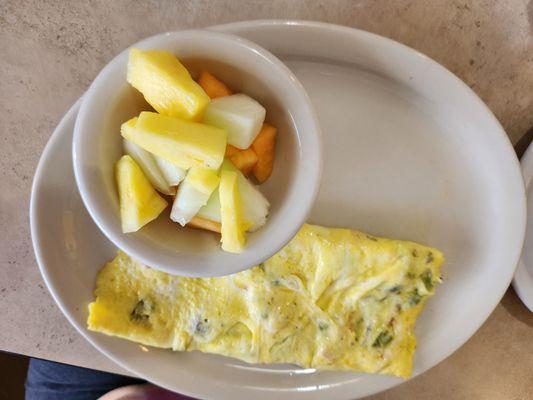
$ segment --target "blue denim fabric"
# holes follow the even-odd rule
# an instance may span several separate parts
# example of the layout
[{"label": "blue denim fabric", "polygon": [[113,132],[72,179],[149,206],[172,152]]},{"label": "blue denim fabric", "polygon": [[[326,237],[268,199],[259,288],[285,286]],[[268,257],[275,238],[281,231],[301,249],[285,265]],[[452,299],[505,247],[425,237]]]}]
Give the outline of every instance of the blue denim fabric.
[{"label": "blue denim fabric", "polygon": [[143,383],[145,382],[133,378],[67,365],[36,359],[31,359],[30,362],[25,386],[26,390],[25,400],[93,400],[97,399],[104,394],[116,388],[128,385]]}]

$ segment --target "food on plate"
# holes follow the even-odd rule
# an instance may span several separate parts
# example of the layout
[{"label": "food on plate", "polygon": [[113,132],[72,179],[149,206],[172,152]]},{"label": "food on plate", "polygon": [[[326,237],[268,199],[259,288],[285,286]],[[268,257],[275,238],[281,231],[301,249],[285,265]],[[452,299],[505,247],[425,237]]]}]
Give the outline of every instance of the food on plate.
[{"label": "food on plate", "polygon": [[189,227],[201,229],[221,234],[221,224],[218,222],[211,221],[198,216],[194,216],[189,222],[187,225]]},{"label": "food on plate", "polygon": [[269,179],[273,169],[275,145],[277,129],[271,125],[264,123],[260,131],[249,148],[243,150],[229,144],[227,146],[225,155],[244,175],[248,177],[252,171],[257,182],[262,183]]},{"label": "food on plate", "polygon": [[145,266],[121,252],[98,273],[95,292],[96,300],[89,305],[88,329],[152,346],[182,351],[196,350],[233,357],[252,363],[292,363],[302,367],[330,370],[349,370],[393,375],[406,378],[411,375],[415,345],[414,326],[417,318],[440,281],[440,268],[445,258],[438,250],[411,242],[379,238],[356,231],[305,225],[289,244],[269,260],[249,270],[221,278],[187,278],[170,275]]},{"label": "food on plate", "polygon": [[[139,165],[154,187],[160,192],[168,195],[172,195],[176,193],[175,187],[185,178],[186,171],[181,168],[154,154],[150,153],[127,139],[123,139],[124,152],[132,156]],[[121,129],[126,131],[134,129],[138,118],[135,117],[123,124]]]},{"label": "food on plate", "polygon": [[264,123],[261,130],[252,144],[251,148],[257,156],[257,161],[253,168],[253,173],[258,182],[261,183],[265,182],[270,176],[273,170],[274,154],[276,139],[276,135],[277,131],[275,127],[266,123]]},{"label": "food on plate", "polygon": [[[222,250],[234,252],[243,252],[245,241],[245,233],[259,228],[265,224],[269,209],[269,203],[259,190],[247,177],[254,175],[257,183],[263,183],[270,175],[273,165],[276,128],[264,123],[266,111],[257,101],[242,93],[234,94],[227,86],[208,71],[202,70],[196,83],[186,68],[173,54],[166,51],[131,49],[129,56],[127,71],[127,81],[135,88],[141,92],[146,100],[157,112],[143,111],[137,116],[123,123],[121,127],[124,153],[130,156],[148,184],[136,185],[135,198],[144,199],[161,198],[155,190],[165,195],[174,197],[170,219],[185,227],[199,228],[221,235]],[[124,200],[126,205],[121,215],[124,232],[134,232],[158,216],[161,210],[148,218],[132,219],[133,205]],[[221,175],[225,175],[222,196],[220,189]],[[117,169],[117,180],[120,193],[126,186],[121,187]],[[144,215],[139,208],[136,213]]]},{"label": "food on plate", "polygon": [[166,208],[167,203],[155,190],[139,166],[130,155],[123,155],[116,165],[116,177],[118,189],[122,230],[125,233],[137,231],[143,226],[156,218]]},{"label": "food on plate", "polygon": [[229,158],[233,155],[237,153],[241,150],[230,144],[228,144],[226,148],[225,157]]},{"label": "food on plate", "polygon": [[[230,161],[225,160],[222,165],[221,170],[234,171],[237,175],[237,184],[242,206],[242,215],[247,231],[252,232],[263,226],[266,222],[269,210],[270,204],[266,198],[262,194],[259,189],[248,180],[243,175]],[[221,222],[221,206],[218,188],[213,193],[205,206],[200,209],[197,215],[205,219],[216,222]]]},{"label": "food on plate", "polygon": [[258,161],[258,157],[254,151],[250,148],[239,151],[229,157],[229,160],[241,171],[244,176],[248,177],[256,165]]},{"label": "food on plate", "polygon": [[228,96],[234,93],[222,82],[213,75],[207,71],[203,70],[198,78],[198,82],[208,96],[212,99],[220,97]]},{"label": "food on plate", "polygon": [[154,159],[162,174],[165,179],[170,186],[177,186],[185,178],[187,171],[182,168],[163,158],[157,155],[153,155]]},{"label": "food on plate", "polygon": [[132,157],[139,166],[152,185],[160,192],[169,195],[173,195],[176,191],[175,187],[171,187],[163,175],[161,170],[152,154],[146,151],[132,142],[131,142],[123,138],[123,145],[124,153]]},{"label": "food on plate", "polygon": [[163,115],[196,121],[201,119],[210,99],[198,83],[194,81],[187,70],[172,53],[161,50],[142,50],[134,48],[130,50],[127,71],[127,81],[135,88],[141,92],[148,103],[159,113]]},{"label": "food on plate", "polygon": [[235,94],[230,96],[226,96],[214,99],[210,102],[206,109],[203,120],[204,123],[218,127],[227,131],[228,137],[227,139],[228,143],[240,149],[247,149],[252,143],[259,132],[264,121],[266,113],[265,108],[255,100],[244,94]]},{"label": "food on plate", "polygon": [[178,192],[174,201],[170,216],[172,220],[184,226],[196,215],[202,206],[206,205],[213,191],[218,187],[220,180],[217,171],[211,169],[199,167],[192,167],[189,171],[184,181],[179,185]]},{"label": "food on plate", "polygon": [[206,124],[187,121],[151,112],[144,111],[140,113],[133,129],[129,129],[128,121],[123,125],[121,130],[122,136],[146,150],[167,160],[185,169],[195,166],[218,169],[223,160],[226,146],[226,131]]},{"label": "food on plate", "polygon": [[245,234],[247,227],[243,217],[241,196],[238,187],[238,172],[227,170],[222,170],[221,173],[219,191],[221,222],[221,239],[222,249],[228,252],[239,253],[243,250],[245,243]]}]

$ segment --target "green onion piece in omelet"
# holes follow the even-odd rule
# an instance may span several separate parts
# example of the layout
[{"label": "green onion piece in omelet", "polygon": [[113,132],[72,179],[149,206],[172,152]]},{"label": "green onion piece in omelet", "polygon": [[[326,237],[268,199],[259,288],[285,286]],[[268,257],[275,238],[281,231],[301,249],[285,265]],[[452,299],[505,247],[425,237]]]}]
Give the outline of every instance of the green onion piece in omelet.
[{"label": "green onion piece in omelet", "polygon": [[244,272],[220,278],[185,278],[170,275],[142,265],[121,252],[99,272],[95,290],[96,300],[89,305],[88,326],[90,330],[124,338],[148,345],[180,351],[196,350],[233,357],[252,363],[290,363],[305,367],[332,370],[350,370],[394,375],[405,378],[411,376],[413,355],[416,344],[414,325],[428,298],[433,295],[440,278],[440,268],[445,259],[439,251],[415,243],[378,238],[357,231],[305,225],[292,241],[277,254],[262,264]]}]

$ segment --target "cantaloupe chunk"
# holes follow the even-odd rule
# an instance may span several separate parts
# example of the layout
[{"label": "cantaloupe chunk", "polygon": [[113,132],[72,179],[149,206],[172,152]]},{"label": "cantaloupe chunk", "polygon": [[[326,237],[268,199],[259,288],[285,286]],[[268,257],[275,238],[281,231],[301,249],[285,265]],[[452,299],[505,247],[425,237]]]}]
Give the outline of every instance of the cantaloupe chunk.
[{"label": "cantaloupe chunk", "polygon": [[186,170],[194,166],[216,169],[220,167],[223,160],[226,148],[226,140],[227,136],[224,130],[204,124],[187,121],[150,112],[141,112],[134,129],[128,129],[123,125],[121,132],[122,136],[148,151],[169,161]]},{"label": "cantaloupe chunk", "polygon": [[121,221],[123,233],[135,232],[148,223],[156,218],[166,208],[167,203],[155,190],[139,166],[130,155],[123,155],[116,164],[115,171],[119,197]]},{"label": "cantaloupe chunk", "polygon": [[221,226],[220,222],[217,222],[202,218],[203,217],[194,216],[188,223],[186,226],[201,229],[206,230],[217,233],[221,233]]},{"label": "cantaloupe chunk", "polygon": [[238,188],[237,173],[232,171],[222,170],[219,188],[221,211],[221,235],[222,249],[227,252],[240,253],[244,250],[246,240],[245,233],[246,229],[243,220],[242,214],[241,197]]},{"label": "cantaloupe chunk", "polygon": [[213,99],[220,97],[228,96],[232,94],[232,91],[222,82],[213,75],[207,71],[203,70],[200,75],[198,81],[199,84],[210,98]]},{"label": "cantaloupe chunk", "polygon": [[229,143],[226,148],[225,155],[225,156],[229,158],[230,157],[234,154],[239,153],[237,152],[242,151]]},{"label": "cantaloupe chunk", "polygon": [[198,83],[193,80],[187,70],[173,54],[167,51],[131,49],[129,55],[127,71],[127,81],[135,88],[141,92],[146,100],[155,110],[161,114],[173,117],[177,117],[187,120],[197,121],[201,119],[210,99]]},{"label": "cantaloupe chunk", "polygon": [[242,172],[244,176],[248,177],[252,171],[252,170],[258,161],[258,157],[254,151],[250,148],[239,151],[229,157],[230,161]]},{"label": "cantaloupe chunk", "polygon": [[253,173],[258,182],[261,183],[265,182],[271,175],[273,168],[275,148],[277,129],[271,125],[264,123],[261,130],[252,144],[251,148],[254,150],[258,158],[257,162],[253,168]]}]

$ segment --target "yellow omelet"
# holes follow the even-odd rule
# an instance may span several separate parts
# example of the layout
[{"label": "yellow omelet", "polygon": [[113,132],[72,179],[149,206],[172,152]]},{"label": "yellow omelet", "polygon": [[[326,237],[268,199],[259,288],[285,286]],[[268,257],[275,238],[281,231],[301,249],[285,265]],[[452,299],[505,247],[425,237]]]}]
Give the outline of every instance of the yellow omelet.
[{"label": "yellow omelet", "polygon": [[132,340],[143,344],[180,351],[196,350],[234,357],[250,363],[289,363],[317,369],[349,370],[409,377],[412,371],[412,361],[416,340],[413,332],[416,319],[440,280],[440,267],[445,259],[440,251],[414,243],[374,237],[357,231],[305,225],[289,244],[269,260],[249,270],[229,276],[214,278],[185,278],[166,274],[138,263],[122,252],[99,272],[95,292],[96,300],[89,305],[88,326],[91,330]]}]

